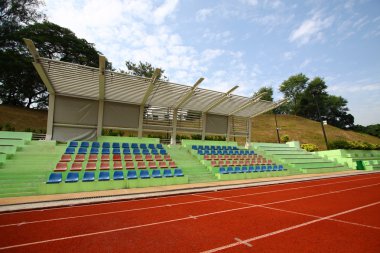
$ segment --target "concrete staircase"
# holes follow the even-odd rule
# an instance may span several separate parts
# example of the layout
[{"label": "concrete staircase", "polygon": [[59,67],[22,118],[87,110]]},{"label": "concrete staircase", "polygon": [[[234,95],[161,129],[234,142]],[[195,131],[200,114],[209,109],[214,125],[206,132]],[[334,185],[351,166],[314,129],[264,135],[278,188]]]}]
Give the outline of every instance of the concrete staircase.
[{"label": "concrete staircase", "polygon": [[201,163],[201,162],[188,152],[188,150],[182,146],[176,145],[177,146],[172,146],[166,149],[172,158],[176,162],[177,166],[183,170],[183,173],[189,177],[189,183],[197,183],[217,181],[219,180],[208,170],[206,166]]}]

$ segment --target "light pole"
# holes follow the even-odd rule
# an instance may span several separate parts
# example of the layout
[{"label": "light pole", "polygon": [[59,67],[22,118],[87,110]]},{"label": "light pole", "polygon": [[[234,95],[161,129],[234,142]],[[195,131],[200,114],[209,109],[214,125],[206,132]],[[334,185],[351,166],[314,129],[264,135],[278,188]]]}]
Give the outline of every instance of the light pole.
[{"label": "light pole", "polygon": [[324,138],[327,151],[329,149],[328,144],[327,138],[324,126],[322,120],[320,112],[319,105],[315,97],[315,93],[313,92],[312,91],[312,95],[317,108],[318,117],[321,125]]},{"label": "light pole", "polygon": [[274,114],[276,129],[278,143],[280,143],[280,138],[278,125],[277,121],[276,112],[274,111],[273,110]]}]

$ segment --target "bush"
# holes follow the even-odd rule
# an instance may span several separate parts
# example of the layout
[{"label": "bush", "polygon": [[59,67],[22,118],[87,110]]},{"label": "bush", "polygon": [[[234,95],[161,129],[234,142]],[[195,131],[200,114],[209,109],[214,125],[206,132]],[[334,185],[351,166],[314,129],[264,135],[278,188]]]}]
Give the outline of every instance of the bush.
[{"label": "bush", "polygon": [[15,131],[15,127],[10,123],[8,122],[6,123],[5,123],[4,127],[3,125],[4,131]]},{"label": "bush", "polygon": [[302,143],[301,148],[309,152],[311,152],[318,151],[319,149],[317,145],[313,144],[303,144]]},{"label": "bush", "polygon": [[329,142],[329,149],[347,149],[366,150],[380,150],[380,145],[378,144],[373,144],[365,142],[355,141],[350,142],[350,141],[341,140],[337,140],[335,141]]},{"label": "bush", "polygon": [[285,143],[289,141],[289,139],[290,139],[288,135],[283,135],[283,137],[282,135],[280,139],[281,141],[281,142]]}]

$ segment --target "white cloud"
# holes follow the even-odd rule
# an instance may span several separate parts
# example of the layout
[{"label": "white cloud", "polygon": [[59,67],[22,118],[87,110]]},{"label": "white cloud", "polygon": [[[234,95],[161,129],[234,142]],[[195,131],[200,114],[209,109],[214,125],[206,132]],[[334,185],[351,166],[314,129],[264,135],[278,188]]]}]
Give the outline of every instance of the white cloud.
[{"label": "white cloud", "polygon": [[311,62],[311,60],[310,59],[306,59],[300,64],[299,68],[301,69],[307,67]]},{"label": "white cloud", "polygon": [[205,9],[201,9],[197,11],[196,16],[196,20],[199,21],[203,21],[207,19],[208,17],[212,15],[213,11],[213,9],[209,8],[203,8]]},{"label": "white cloud", "polygon": [[258,0],[241,0],[242,3],[252,6],[256,6],[258,4]]},{"label": "white cloud", "polygon": [[209,30],[207,30],[203,33],[202,38],[208,41],[222,43],[222,44],[226,44],[233,41],[234,40],[231,32],[227,30],[226,31],[218,32],[212,32]]},{"label": "white cloud", "polygon": [[312,17],[304,21],[297,29],[293,30],[289,38],[289,42],[295,42],[299,45],[303,45],[308,43],[311,41],[323,41],[323,31],[328,28],[332,25],[334,20],[334,16],[323,17],[320,12],[315,12]]},{"label": "white cloud", "polygon": [[288,51],[283,53],[283,58],[286,60],[292,60],[294,58],[295,54],[295,52]]}]

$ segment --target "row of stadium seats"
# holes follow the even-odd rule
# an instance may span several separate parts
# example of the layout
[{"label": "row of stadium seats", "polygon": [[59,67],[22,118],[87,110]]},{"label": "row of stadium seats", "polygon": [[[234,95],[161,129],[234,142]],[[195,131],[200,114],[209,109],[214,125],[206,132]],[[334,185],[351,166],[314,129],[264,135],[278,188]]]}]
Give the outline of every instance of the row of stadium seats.
[{"label": "row of stadium seats", "polygon": [[252,150],[197,150],[197,154],[200,155],[252,155],[256,153]]},{"label": "row of stadium seats", "polygon": [[91,146],[93,148],[100,148],[100,146],[102,146],[102,148],[121,148],[119,147],[125,148],[129,148],[136,149],[140,147],[142,149],[148,149],[146,148],[153,149],[163,149],[163,145],[161,144],[149,144],[141,143],[140,145],[136,143],[121,143],[121,145],[117,142],[109,143],[111,142],[103,142],[102,145],[98,142],[89,142],[85,141],[80,143],[80,145],[78,141],[71,141],[68,146],[69,147],[82,147],[86,148]]},{"label": "row of stadium seats", "polygon": [[195,150],[238,150],[238,147],[234,146],[222,146],[206,145],[192,145],[192,149]]},{"label": "row of stadium seats", "polygon": [[[151,174],[148,170],[143,170],[138,173],[137,171],[133,170],[126,172],[126,179],[131,180],[141,178],[139,179],[160,178],[180,177],[184,176],[181,169],[174,169],[174,173],[169,169],[165,169],[162,174],[160,170],[152,170]],[[54,172],[55,173],[51,173],[47,182],[49,184],[58,183],[62,182],[63,177],[62,173],[58,173]],[[80,176],[78,172],[69,172],[66,177],[65,182],[68,183],[74,183],[79,181],[79,176]],[[84,173],[82,180],[84,182],[90,182],[95,181],[95,173],[88,171]],[[98,181],[110,181],[110,172],[106,171],[101,171],[98,175]],[[124,171],[113,171],[113,180],[124,180]]]},{"label": "row of stadium seats", "polygon": [[174,161],[169,161],[168,163],[165,161],[161,161],[157,162],[153,161],[146,162],[142,161],[135,162],[131,161],[127,161],[124,163],[121,161],[115,161],[110,165],[110,161],[103,161],[99,163],[93,162],[87,161],[89,162],[75,162],[71,164],[66,162],[58,162],[54,171],[61,171],[59,172],[65,171],[69,169],[72,171],[80,171],[84,168],[86,170],[97,170],[98,168],[101,170],[110,170],[112,165],[112,170],[117,170],[128,169],[126,170],[135,169],[145,169],[150,168],[148,169],[165,168],[178,168]]},{"label": "row of stadium seats", "polygon": [[266,164],[271,165],[272,163],[272,161],[271,160],[267,160],[264,158],[260,159],[255,159],[229,160],[211,160],[210,165],[213,167],[227,166],[242,165],[255,165],[262,164],[262,165]]},{"label": "row of stadium seats", "polygon": [[231,166],[226,168],[224,167],[220,167],[219,169],[219,173],[222,174],[227,174],[244,173],[263,172],[281,171],[285,170],[284,169],[282,165],[260,165],[262,166],[259,165],[255,166],[244,166],[240,167],[240,166],[233,167]]},{"label": "row of stadium seats", "polygon": [[255,154],[251,154],[245,155],[247,154],[241,155],[206,155],[208,154],[204,155],[203,159],[208,160],[238,160],[255,159],[261,159],[264,158],[260,155]]},{"label": "row of stadium seats", "polygon": [[105,154],[122,154],[120,153],[127,154],[150,154],[154,155],[159,154],[163,155],[167,154],[166,150],[164,149],[143,149],[141,150],[137,148],[136,149],[122,148],[124,149],[116,148],[111,148],[113,149],[108,148],[104,148],[98,149],[100,148],[91,147],[90,149],[86,147],[79,147],[77,151],[75,147],[67,147],[65,153],[66,154],[77,154],[100,154],[98,153]]},{"label": "row of stadium seats", "polygon": [[[78,154],[74,156],[74,162],[92,161],[93,162],[100,160],[103,161],[122,161],[120,160],[129,161],[161,161],[172,161],[170,155],[153,155],[155,156],[149,155],[133,155],[133,156],[129,154],[123,156],[123,157],[119,154],[115,154],[111,156],[108,154],[104,154],[100,156],[96,154],[91,154],[87,156],[83,154]],[[60,162],[71,162],[72,160],[72,155],[68,154],[63,154],[61,157]]]}]

